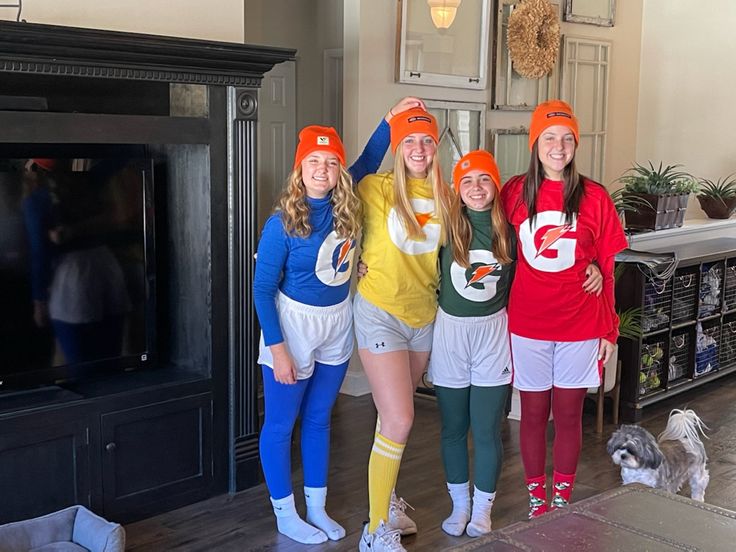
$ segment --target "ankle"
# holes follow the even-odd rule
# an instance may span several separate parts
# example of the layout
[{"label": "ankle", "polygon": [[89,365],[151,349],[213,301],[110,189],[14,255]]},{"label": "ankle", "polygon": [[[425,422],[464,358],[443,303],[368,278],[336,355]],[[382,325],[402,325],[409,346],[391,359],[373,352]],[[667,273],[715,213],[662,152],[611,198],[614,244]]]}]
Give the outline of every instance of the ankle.
[{"label": "ankle", "polygon": [[554,509],[567,507],[571,499],[576,474],[564,474],[554,471],[553,476],[553,497],[550,505],[550,509]]},{"label": "ankle", "polygon": [[530,519],[537,517],[547,512],[546,479],[545,475],[538,476],[526,479],[526,484],[529,495],[529,513],[528,515]]}]

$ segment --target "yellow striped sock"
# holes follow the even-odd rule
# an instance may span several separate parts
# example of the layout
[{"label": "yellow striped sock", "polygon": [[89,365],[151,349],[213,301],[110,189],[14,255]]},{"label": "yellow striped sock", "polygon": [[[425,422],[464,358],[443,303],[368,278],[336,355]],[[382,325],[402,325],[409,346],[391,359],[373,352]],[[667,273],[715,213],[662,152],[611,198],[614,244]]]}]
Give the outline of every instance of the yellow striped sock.
[{"label": "yellow striped sock", "polygon": [[370,515],[369,532],[375,531],[381,520],[388,521],[388,514],[391,494],[395,486],[405,445],[392,441],[380,434],[376,433],[370,457],[368,473]]}]

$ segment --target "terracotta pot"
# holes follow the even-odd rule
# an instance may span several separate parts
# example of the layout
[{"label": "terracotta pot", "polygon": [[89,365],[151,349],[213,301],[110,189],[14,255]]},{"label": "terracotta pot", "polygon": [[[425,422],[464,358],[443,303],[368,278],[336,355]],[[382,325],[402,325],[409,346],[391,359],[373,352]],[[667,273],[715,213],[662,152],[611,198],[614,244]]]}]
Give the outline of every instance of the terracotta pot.
[{"label": "terracotta pot", "polygon": [[736,197],[726,199],[722,199],[708,196],[697,196],[701,206],[709,218],[720,219],[728,219],[736,210]]}]

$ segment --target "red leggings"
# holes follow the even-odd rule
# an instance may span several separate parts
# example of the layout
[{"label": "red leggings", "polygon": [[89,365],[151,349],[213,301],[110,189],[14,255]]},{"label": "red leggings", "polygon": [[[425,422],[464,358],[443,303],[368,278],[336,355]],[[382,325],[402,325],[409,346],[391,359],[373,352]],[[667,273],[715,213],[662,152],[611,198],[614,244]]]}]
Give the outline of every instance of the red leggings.
[{"label": "red leggings", "polygon": [[520,391],[521,407],[520,446],[523,463],[527,479],[545,475],[546,451],[546,433],[551,405],[554,421],[555,435],[553,445],[553,462],[554,470],[563,474],[575,474],[582,444],[582,408],[587,389],[565,389],[555,387],[551,390],[536,392]]}]

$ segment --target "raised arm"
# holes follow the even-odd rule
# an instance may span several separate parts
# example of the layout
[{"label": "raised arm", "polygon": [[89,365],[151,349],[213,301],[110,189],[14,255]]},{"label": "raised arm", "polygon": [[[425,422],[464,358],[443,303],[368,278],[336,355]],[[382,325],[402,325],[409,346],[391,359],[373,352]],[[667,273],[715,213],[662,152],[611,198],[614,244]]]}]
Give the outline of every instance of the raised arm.
[{"label": "raised arm", "polygon": [[375,173],[380,166],[387,150],[390,144],[390,128],[388,123],[394,115],[401,112],[414,107],[420,107],[425,108],[424,102],[420,99],[415,97],[406,97],[401,99],[398,103],[391,107],[372,134],[358,159],[352,164],[348,170],[356,184],[364,177],[368,174]]}]

